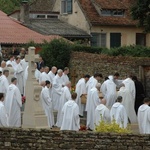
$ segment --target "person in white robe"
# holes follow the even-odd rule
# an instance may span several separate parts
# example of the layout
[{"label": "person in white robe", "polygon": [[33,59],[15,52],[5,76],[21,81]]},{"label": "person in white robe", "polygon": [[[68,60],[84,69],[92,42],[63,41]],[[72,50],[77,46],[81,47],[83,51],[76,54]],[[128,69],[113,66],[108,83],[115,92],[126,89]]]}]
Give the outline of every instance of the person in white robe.
[{"label": "person in white robe", "polygon": [[116,102],[117,103],[114,103],[110,111],[111,122],[112,120],[112,123],[114,119],[116,123],[122,128],[126,128],[127,127],[128,119],[127,114],[125,108],[121,103],[122,101],[122,97],[120,96],[118,96]]},{"label": "person in white robe", "polygon": [[103,82],[103,83],[100,90],[102,92],[103,96],[106,100],[107,102],[106,101],[106,106],[110,109],[115,102],[115,101],[117,97],[116,89],[116,85],[113,81],[113,76],[109,76],[107,80]]},{"label": "person in white robe", "polygon": [[0,70],[2,73],[3,71],[6,67],[6,62],[4,61],[1,62]]},{"label": "person in white robe", "polygon": [[54,65],[51,69],[52,70],[48,73],[50,80],[50,82],[53,83],[53,80],[57,71],[57,69]]},{"label": "person in white robe", "polygon": [[6,96],[7,89],[9,85],[8,79],[7,78],[9,75],[9,70],[3,70],[3,75],[1,71],[0,76],[0,93],[4,93],[4,96]]},{"label": "person in white robe", "polygon": [[8,115],[5,108],[3,101],[4,101],[4,94],[2,93],[0,93],[0,127],[8,127],[9,126],[8,121]]},{"label": "person in white robe", "polygon": [[50,67],[45,66],[44,68],[44,72],[41,73],[39,79],[39,85],[42,81],[46,81],[46,80],[50,81],[49,74],[48,76],[49,68]]},{"label": "person in white robe", "polygon": [[126,77],[125,81],[124,79],[122,83],[124,84],[126,89],[128,89],[131,93],[134,100],[134,104],[135,102],[135,85],[133,80],[132,79],[132,75],[129,75],[127,79]]},{"label": "person in white robe", "polygon": [[62,109],[64,105],[67,101],[71,99],[71,92],[70,94],[71,83],[69,80],[64,87],[63,87],[61,96],[60,97],[58,109],[57,118],[56,126],[59,127],[61,127],[62,121]]},{"label": "person in white robe", "polygon": [[87,113],[87,121],[86,126],[88,130],[94,130],[95,126],[94,124],[95,120],[95,108],[99,105],[101,100],[100,101],[99,94],[99,93],[101,85],[102,84],[98,83],[97,82],[96,87],[93,87],[88,94],[87,97],[86,109]]},{"label": "person in white robe", "polygon": [[60,97],[62,93],[62,89],[64,85],[63,86],[63,81],[61,77],[62,77],[63,71],[60,69],[58,69],[57,74],[54,78],[52,86],[52,97],[53,109],[57,111],[58,111],[59,107],[59,103]]},{"label": "person in white robe", "polygon": [[139,107],[138,112],[138,122],[140,134],[150,134],[150,106],[149,108],[150,102],[150,98],[144,98],[144,104]]},{"label": "person in white robe", "polygon": [[91,77],[90,78],[87,83],[86,85],[87,95],[89,93],[92,88],[96,86],[96,85],[100,80],[100,78],[101,80],[103,76],[101,75],[103,74],[95,73],[97,74],[93,74],[95,75]]},{"label": "person in white robe", "polygon": [[12,69],[15,69],[15,65],[14,56],[10,56],[10,58],[6,63],[7,68],[9,64],[10,65],[14,68]]},{"label": "person in white robe", "polygon": [[62,110],[63,117],[62,118],[62,124],[60,130],[69,130],[78,131],[80,128],[80,123],[79,112],[79,108],[75,101],[75,100],[77,96],[77,94],[76,93],[72,93],[71,98],[71,99],[66,102],[63,107]]},{"label": "person in white robe", "polygon": [[106,105],[106,101],[107,100],[103,99],[101,100],[101,104],[98,105],[95,110],[95,125],[99,125],[102,120],[105,122],[108,122],[106,123],[110,122],[110,110],[104,105]]},{"label": "person in white robe", "polygon": [[37,63],[35,63],[35,71],[34,75],[37,81],[38,83],[39,81],[39,80],[41,73],[37,68]]},{"label": "person in white robe", "polygon": [[51,85],[49,81],[45,81],[45,86],[42,90],[41,93],[41,97],[42,105],[48,120],[48,125],[51,129],[54,125],[54,116],[52,106],[52,100],[50,94],[50,87]]},{"label": "person in white robe", "polygon": [[8,79],[9,85],[11,82],[11,80],[14,76],[15,78],[15,72],[14,68],[10,65],[9,64],[6,68],[8,71],[9,69],[9,74]]},{"label": "person in white robe", "polygon": [[24,93],[24,71],[20,63],[20,56],[17,56],[15,62],[15,67],[14,68],[15,72],[15,76],[17,79],[17,86],[19,89],[21,94],[23,95]]},{"label": "person in white robe", "polygon": [[63,83],[63,85],[67,84],[65,83],[69,81],[69,77],[68,76],[69,72],[69,68],[67,67],[65,67],[64,70],[62,77]]},{"label": "person in white robe", "polygon": [[21,125],[21,109],[22,105],[21,94],[17,86],[16,87],[17,83],[17,79],[16,78],[12,78],[11,83],[8,87],[6,96],[4,104],[7,112],[8,113],[9,127],[20,127]]},{"label": "person in white robe", "polygon": [[87,94],[86,89],[86,84],[90,77],[90,75],[85,75],[84,78],[82,78],[77,82],[75,92],[77,93],[77,97],[76,102],[78,104],[79,108],[80,116],[83,116],[83,113],[85,109],[85,104],[82,104],[81,101],[81,96]]},{"label": "person in white robe", "polygon": [[120,89],[117,93],[118,96],[122,96],[123,100],[122,99],[122,104],[125,108],[129,119],[130,123],[137,123],[137,118],[134,108],[134,101],[132,96],[128,89],[126,89],[124,84],[122,84]]}]

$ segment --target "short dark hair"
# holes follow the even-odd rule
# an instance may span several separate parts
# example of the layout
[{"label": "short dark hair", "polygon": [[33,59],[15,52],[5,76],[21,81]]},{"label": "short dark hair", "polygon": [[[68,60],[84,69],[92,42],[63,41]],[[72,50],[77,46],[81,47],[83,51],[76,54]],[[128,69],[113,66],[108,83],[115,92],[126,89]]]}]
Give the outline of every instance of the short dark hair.
[{"label": "short dark hair", "polygon": [[12,83],[16,80],[18,79],[14,77],[12,77],[11,80]]},{"label": "short dark hair", "polygon": [[0,100],[4,97],[4,93],[0,93]]},{"label": "short dark hair", "polygon": [[8,71],[9,73],[9,70],[5,70],[7,69],[3,70],[3,74],[7,73]]},{"label": "short dark hair", "polygon": [[77,97],[77,93],[73,92],[75,93],[72,93],[71,97],[74,101]]},{"label": "short dark hair", "polygon": [[105,81],[108,80],[110,79],[107,77],[105,77]]},{"label": "short dark hair", "polygon": [[83,77],[86,78],[90,78],[90,75],[87,74]]},{"label": "short dark hair", "polygon": [[122,96],[118,96],[116,100],[116,102],[122,102]]},{"label": "short dark hair", "polygon": [[149,97],[145,97],[147,98],[144,98],[143,102],[146,103],[146,102],[150,102],[150,98]]},{"label": "short dark hair", "polygon": [[2,74],[2,71],[0,71],[0,74]]},{"label": "short dark hair", "polygon": [[137,76],[132,76],[132,80],[137,81],[137,79],[138,81]]},{"label": "short dark hair", "polygon": [[64,70],[65,71],[69,69],[68,67],[65,67]]},{"label": "short dark hair", "polygon": [[102,74],[100,73],[96,73],[95,72],[94,77],[99,77],[103,78]]},{"label": "short dark hair", "polygon": [[46,80],[45,82],[45,86],[46,85],[50,84],[50,81]]},{"label": "short dark hair", "polygon": [[121,75],[117,72],[113,75],[119,77]]}]

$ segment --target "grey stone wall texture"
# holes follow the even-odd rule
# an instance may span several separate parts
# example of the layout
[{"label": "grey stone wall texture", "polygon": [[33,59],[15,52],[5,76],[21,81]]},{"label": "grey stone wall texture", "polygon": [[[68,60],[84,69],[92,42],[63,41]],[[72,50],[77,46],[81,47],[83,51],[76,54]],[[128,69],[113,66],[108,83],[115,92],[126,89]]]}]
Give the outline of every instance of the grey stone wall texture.
[{"label": "grey stone wall texture", "polygon": [[127,134],[109,134],[90,132],[85,132],[81,131],[77,132],[61,131],[54,131],[43,129],[39,130],[29,129],[18,129],[0,128],[0,149],[3,150],[54,150],[52,149],[59,150],[68,150],[66,149],[73,150],[83,149],[90,150],[149,150],[150,148],[150,135]]}]

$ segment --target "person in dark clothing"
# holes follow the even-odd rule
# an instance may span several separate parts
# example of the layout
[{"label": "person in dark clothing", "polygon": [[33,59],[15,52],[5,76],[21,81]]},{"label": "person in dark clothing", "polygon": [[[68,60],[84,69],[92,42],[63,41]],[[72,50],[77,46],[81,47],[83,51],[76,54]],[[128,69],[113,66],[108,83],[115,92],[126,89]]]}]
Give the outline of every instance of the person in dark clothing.
[{"label": "person in dark clothing", "polygon": [[137,115],[138,109],[143,103],[143,99],[145,98],[145,93],[143,85],[137,78],[138,77],[134,76],[132,78],[133,82],[134,80],[136,92],[135,101],[135,111]]},{"label": "person in dark clothing", "polygon": [[40,55],[39,59],[40,58],[39,62],[37,62],[37,69],[39,70],[44,67],[45,67],[45,65],[42,57]]}]

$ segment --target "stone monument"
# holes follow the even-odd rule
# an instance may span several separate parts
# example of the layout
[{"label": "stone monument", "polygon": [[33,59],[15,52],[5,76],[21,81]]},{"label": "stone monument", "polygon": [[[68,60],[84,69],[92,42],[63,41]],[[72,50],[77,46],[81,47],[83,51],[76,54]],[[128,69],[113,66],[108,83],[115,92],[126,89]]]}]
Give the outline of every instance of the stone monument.
[{"label": "stone monument", "polygon": [[39,61],[39,55],[35,55],[35,47],[29,47],[28,50],[28,55],[25,56],[25,60],[28,61],[29,66],[28,71],[28,76],[26,84],[25,93],[26,98],[25,109],[23,115],[23,120],[22,127],[25,128],[49,128],[48,125],[47,117],[46,116],[43,109],[42,104],[40,100],[40,96],[42,88],[38,83],[34,75],[35,69],[34,63]]}]

